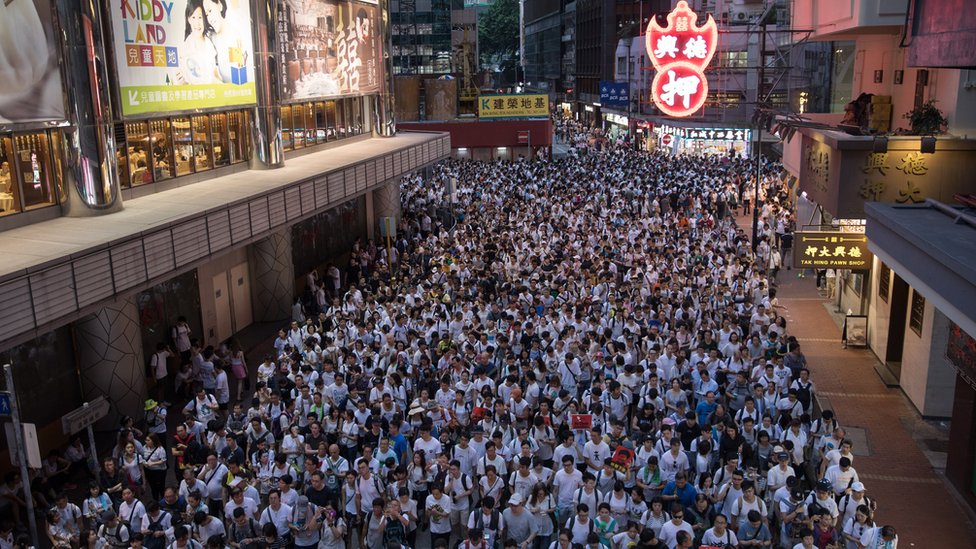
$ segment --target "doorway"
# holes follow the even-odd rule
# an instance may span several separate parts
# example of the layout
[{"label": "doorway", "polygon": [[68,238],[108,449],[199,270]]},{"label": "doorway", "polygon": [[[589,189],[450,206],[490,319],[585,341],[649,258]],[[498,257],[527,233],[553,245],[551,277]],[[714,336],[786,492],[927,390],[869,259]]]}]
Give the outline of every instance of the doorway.
[{"label": "doorway", "polygon": [[238,332],[252,323],[252,319],[251,298],[249,280],[248,264],[244,262],[233,267],[230,271],[230,276],[231,294],[233,310],[233,333]]},{"label": "doorway", "polygon": [[894,272],[891,290],[889,330],[885,355],[885,366],[900,383],[901,366],[908,310],[909,286],[898,274]]},{"label": "doorway", "polygon": [[227,272],[222,272],[213,276],[212,280],[213,284],[214,307],[215,317],[215,334],[210,334],[213,341],[222,341],[233,334],[231,307],[231,297],[228,290],[228,276]]}]

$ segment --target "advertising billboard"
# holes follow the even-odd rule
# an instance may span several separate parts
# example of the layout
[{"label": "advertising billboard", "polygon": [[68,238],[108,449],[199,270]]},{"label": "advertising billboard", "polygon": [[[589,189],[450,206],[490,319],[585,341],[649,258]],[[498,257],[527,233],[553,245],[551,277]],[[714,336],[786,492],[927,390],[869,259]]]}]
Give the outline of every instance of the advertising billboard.
[{"label": "advertising billboard", "polygon": [[126,116],[254,104],[256,100],[254,78],[254,60],[251,33],[250,0],[110,0],[110,11],[122,114]]},{"label": "advertising billboard", "polygon": [[629,106],[629,82],[600,81],[600,101],[602,105],[624,107]]},{"label": "advertising billboard", "polygon": [[65,119],[65,111],[55,36],[51,25],[52,17],[50,0],[14,0],[0,2],[0,124],[11,123],[25,123]]},{"label": "advertising billboard", "polygon": [[366,94],[378,92],[381,84],[379,74],[380,64],[378,60],[380,50],[376,36],[379,12],[376,3],[332,0],[282,0],[279,6],[279,40],[282,56],[282,68],[283,100],[322,98]]},{"label": "advertising billboard", "polygon": [[874,254],[869,250],[867,237],[862,233],[856,233],[825,231],[795,232],[794,253],[794,268],[829,269],[846,269],[856,271],[870,270]]},{"label": "advertising billboard", "polygon": [[547,117],[549,113],[548,94],[513,94],[511,95],[482,95],[478,100],[478,118],[492,118]]}]

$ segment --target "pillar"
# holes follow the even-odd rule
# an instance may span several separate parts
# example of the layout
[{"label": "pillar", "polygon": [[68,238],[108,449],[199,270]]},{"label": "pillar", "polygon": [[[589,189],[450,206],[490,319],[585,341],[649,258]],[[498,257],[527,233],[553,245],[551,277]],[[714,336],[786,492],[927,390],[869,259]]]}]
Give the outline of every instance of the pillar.
[{"label": "pillar", "polygon": [[382,85],[379,93],[373,97],[373,111],[374,115],[373,132],[374,137],[393,137],[396,133],[394,86],[393,82],[392,47],[392,26],[390,22],[390,0],[379,0],[379,11],[380,17],[378,33],[380,44]]},{"label": "pillar", "polygon": [[105,396],[112,405],[109,416],[105,421],[106,426],[117,427],[121,414],[141,419],[148,393],[138,308],[133,295],[108,304],[100,310],[77,321],[72,325],[75,343],[77,365],[80,376],[83,398],[89,401],[100,395]]},{"label": "pillar", "polygon": [[394,218],[393,226],[396,227],[400,221],[401,209],[400,192],[398,180],[394,180],[372,191],[372,202],[373,218],[369,225],[376,228],[374,234],[380,237],[385,232],[379,228],[383,218],[390,217]]},{"label": "pillar", "polygon": [[254,122],[252,134],[252,153],[249,165],[251,169],[270,169],[282,167],[284,163],[280,110],[281,98],[281,55],[276,31],[278,18],[279,0],[251,0],[252,4],[256,94],[257,103],[254,112]]},{"label": "pillar", "polygon": [[99,2],[55,2],[60,32],[66,113],[69,124],[61,130],[61,147],[66,158],[63,173],[65,194],[61,205],[64,216],[87,217],[117,212],[123,208],[115,155],[116,151],[110,98],[114,95],[108,77],[106,49],[104,45],[100,6]]},{"label": "pillar", "polygon": [[248,257],[251,274],[252,304],[253,318],[255,322],[276,322],[291,318],[291,307],[293,302],[295,280],[292,247],[291,231],[287,227],[248,246]]}]

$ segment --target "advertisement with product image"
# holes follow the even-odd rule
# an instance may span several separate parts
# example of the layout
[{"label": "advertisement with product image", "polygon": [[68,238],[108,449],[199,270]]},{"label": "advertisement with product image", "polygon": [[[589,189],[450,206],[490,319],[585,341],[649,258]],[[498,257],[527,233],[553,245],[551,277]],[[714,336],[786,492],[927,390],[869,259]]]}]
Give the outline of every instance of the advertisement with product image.
[{"label": "advertisement with product image", "polygon": [[60,120],[66,118],[55,36],[52,26],[52,9],[50,0],[0,0],[0,124],[11,123],[23,123]]},{"label": "advertisement with product image", "polygon": [[111,20],[122,111],[124,116],[255,104],[255,89],[250,4],[249,0],[110,0]]},{"label": "advertisement with product image", "polygon": [[287,100],[350,96],[379,92],[380,85],[378,56],[380,52],[376,35],[378,28],[378,8],[375,3],[333,0],[282,0],[279,6],[278,28],[282,65],[283,97]]}]

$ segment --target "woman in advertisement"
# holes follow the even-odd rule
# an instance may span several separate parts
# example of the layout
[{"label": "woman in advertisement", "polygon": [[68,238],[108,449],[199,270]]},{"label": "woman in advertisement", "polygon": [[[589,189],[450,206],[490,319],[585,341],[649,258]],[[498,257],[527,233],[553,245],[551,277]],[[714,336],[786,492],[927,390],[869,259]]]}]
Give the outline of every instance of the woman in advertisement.
[{"label": "woman in advertisement", "polygon": [[185,38],[180,51],[180,68],[175,75],[175,79],[178,84],[209,84],[221,82],[217,61],[217,52],[214,45],[209,36],[213,31],[204,9],[204,0],[188,0],[185,12]]},{"label": "woman in advertisement", "polygon": [[246,66],[248,53],[244,49],[245,38],[240,34],[241,30],[247,31],[250,27],[247,20],[241,21],[242,8],[238,5],[245,0],[203,0],[204,13],[211,32],[209,36],[216,51],[217,68],[220,80],[224,83],[241,83],[240,78],[235,82],[232,69]]}]

